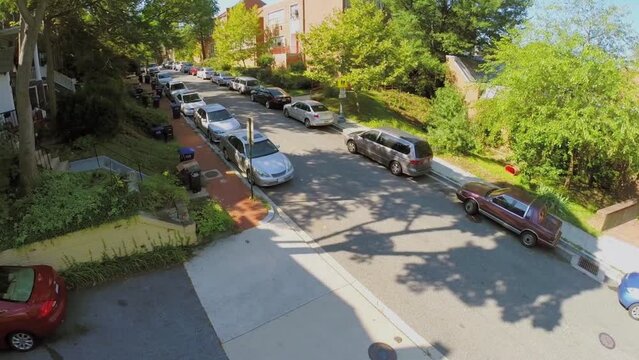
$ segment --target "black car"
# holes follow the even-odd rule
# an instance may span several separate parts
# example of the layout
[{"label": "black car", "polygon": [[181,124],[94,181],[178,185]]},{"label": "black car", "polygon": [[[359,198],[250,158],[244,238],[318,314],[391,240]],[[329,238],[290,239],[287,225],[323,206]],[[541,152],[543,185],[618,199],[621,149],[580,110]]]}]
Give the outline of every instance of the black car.
[{"label": "black car", "polygon": [[291,103],[291,99],[290,95],[286,93],[283,89],[275,87],[267,87],[263,88],[259,88],[251,92],[251,101],[258,102],[264,104],[266,108],[278,107],[282,108],[286,104]]}]

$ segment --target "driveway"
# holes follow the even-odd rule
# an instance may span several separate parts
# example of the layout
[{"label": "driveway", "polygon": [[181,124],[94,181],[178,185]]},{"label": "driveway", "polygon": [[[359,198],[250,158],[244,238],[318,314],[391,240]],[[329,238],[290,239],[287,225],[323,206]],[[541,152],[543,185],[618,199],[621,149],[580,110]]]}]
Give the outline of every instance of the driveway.
[{"label": "driveway", "polygon": [[4,352],[0,353],[3,360],[74,360],[141,359],[158,360],[195,359],[228,360],[192,286],[191,281],[182,265],[170,269],[136,276],[94,288],[70,292],[67,317],[66,321],[53,338],[49,339],[32,352],[26,353]]},{"label": "driveway", "polygon": [[[486,219],[466,216],[452,189],[428,177],[416,179],[392,176],[387,169],[362,157],[347,152],[341,135],[330,129],[307,129],[296,121],[284,118],[279,110],[268,110],[242,96],[204,81],[183,77],[210,102],[219,102],[243,120],[253,115],[257,128],[271,138],[291,160],[297,175],[291,182],[266,190],[267,194],[303,229],[344,267],[420,334],[451,359],[602,359],[636,359],[639,349],[635,336],[639,327],[619,306],[614,292],[573,269],[550,249],[525,249],[514,236]],[[607,334],[615,340],[614,349],[604,348],[599,339]]]}]

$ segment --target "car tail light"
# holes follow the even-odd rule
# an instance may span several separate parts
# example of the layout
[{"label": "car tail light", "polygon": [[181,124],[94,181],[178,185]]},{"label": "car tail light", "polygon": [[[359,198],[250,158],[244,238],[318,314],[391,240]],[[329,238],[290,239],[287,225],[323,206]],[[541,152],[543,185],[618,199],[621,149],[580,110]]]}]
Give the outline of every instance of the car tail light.
[{"label": "car tail light", "polygon": [[418,159],[414,160],[410,160],[410,164],[413,165],[419,165],[423,164],[424,160],[422,159]]},{"label": "car tail light", "polygon": [[47,301],[43,302],[39,309],[38,313],[38,317],[41,318],[47,317],[55,308],[57,304],[58,303],[54,300],[49,300]]},{"label": "car tail light", "polygon": [[314,114],[313,117],[315,118],[319,118],[320,117],[319,114]]}]

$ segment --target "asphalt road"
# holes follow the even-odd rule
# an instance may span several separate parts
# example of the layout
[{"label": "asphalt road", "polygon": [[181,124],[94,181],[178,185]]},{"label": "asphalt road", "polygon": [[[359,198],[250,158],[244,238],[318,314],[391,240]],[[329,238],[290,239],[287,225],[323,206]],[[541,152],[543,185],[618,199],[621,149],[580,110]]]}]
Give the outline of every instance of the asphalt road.
[{"label": "asphalt road", "polygon": [[138,275],[128,279],[117,281],[94,288],[70,292],[66,321],[52,337],[31,352],[21,353],[6,351],[0,352],[0,358],[7,360],[107,360],[115,359],[170,360],[185,359],[228,360],[192,286],[191,281],[182,265],[171,269]]},{"label": "asphalt road", "polygon": [[[639,344],[636,340],[639,322],[633,321],[619,305],[613,291],[578,272],[548,249],[525,249],[515,237],[487,219],[466,217],[452,189],[430,177],[415,179],[392,176],[387,169],[360,156],[348,154],[341,135],[330,129],[307,129],[300,123],[282,116],[281,111],[267,109],[242,96],[204,81],[185,76],[207,101],[222,103],[242,121],[248,116],[254,116],[257,128],[278,144],[294,165],[297,176],[290,182],[264,191],[334,258],[420,334],[451,359],[639,359]],[[614,341],[614,349],[605,348],[599,340],[602,333],[610,335]]]}]

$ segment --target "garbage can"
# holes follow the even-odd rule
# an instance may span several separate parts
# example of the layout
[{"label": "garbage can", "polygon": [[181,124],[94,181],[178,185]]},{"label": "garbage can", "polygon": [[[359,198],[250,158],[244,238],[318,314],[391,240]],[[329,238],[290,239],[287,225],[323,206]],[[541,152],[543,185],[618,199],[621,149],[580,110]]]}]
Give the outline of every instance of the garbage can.
[{"label": "garbage can", "polygon": [[194,171],[190,173],[189,182],[189,186],[191,190],[193,193],[197,193],[201,191],[202,187],[201,180],[201,172],[199,171]]},{"label": "garbage can", "polygon": [[174,136],[173,131],[173,126],[171,125],[165,125],[163,128],[163,134],[165,138],[165,140],[173,139]]},{"label": "garbage can", "polygon": [[153,107],[155,108],[159,108],[160,104],[160,102],[161,96],[156,94],[153,98]]},{"label": "garbage can", "polygon": [[192,160],[194,159],[195,151],[193,148],[189,147],[182,147],[178,149],[179,157],[181,162]]},{"label": "garbage can", "polygon": [[181,116],[180,109],[180,105],[177,103],[172,103],[171,106],[172,111],[172,115],[173,119],[179,119]]},{"label": "garbage can", "polygon": [[156,94],[161,97],[163,92],[163,87],[161,86],[157,86],[156,89]]},{"label": "garbage can", "polygon": [[143,81],[143,75],[139,74],[141,75],[138,75],[138,79],[139,83],[142,83]]},{"label": "garbage can", "polygon": [[151,82],[151,76],[149,75],[145,75],[144,80],[145,83],[148,84]]}]

